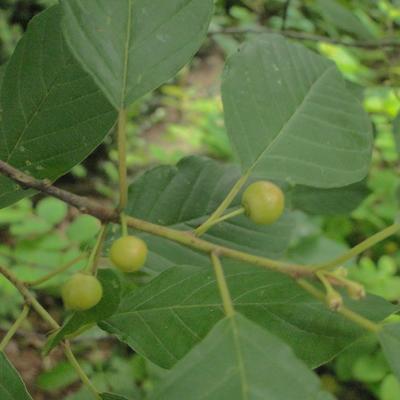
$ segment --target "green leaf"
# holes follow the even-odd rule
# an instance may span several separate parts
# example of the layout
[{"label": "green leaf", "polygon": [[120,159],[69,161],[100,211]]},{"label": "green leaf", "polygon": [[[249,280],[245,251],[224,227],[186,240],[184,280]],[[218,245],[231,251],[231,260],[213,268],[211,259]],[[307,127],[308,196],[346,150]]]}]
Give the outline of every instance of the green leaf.
[{"label": "green leaf", "polygon": [[378,383],[382,381],[384,377],[388,374],[389,368],[387,363],[382,353],[380,352],[376,354],[365,354],[358,358],[354,364],[352,370],[353,377],[358,381],[368,383]]},{"label": "green leaf", "polygon": [[36,207],[36,212],[38,216],[45,220],[53,225],[58,224],[63,221],[66,216],[68,212],[68,206],[63,202],[57,199],[53,198],[45,198],[38,203]]},{"label": "green leaf", "polygon": [[66,39],[75,55],[87,71],[89,71],[103,91],[117,109],[122,109],[171,78],[186,64],[199,48],[205,38],[213,9],[213,0],[113,0],[63,0],[62,4],[64,12],[63,27]]},{"label": "green leaf", "polygon": [[348,33],[354,34],[357,38],[362,39],[372,39],[373,37],[372,33],[368,30],[361,20],[350,10],[341,5],[337,0],[317,0],[317,6],[323,17],[328,23]]},{"label": "green leaf", "polygon": [[80,215],[69,225],[66,232],[69,239],[75,242],[82,243],[94,239],[99,231],[101,224],[99,220],[89,215]]},{"label": "green leaf", "polygon": [[346,79],[345,81],[346,87],[349,92],[353,94],[353,96],[359,100],[362,103],[364,99],[364,92],[365,88],[357,83],[354,82]]},{"label": "green leaf", "polygon": [[23,382],[17,372],[7,359],[4,353],[0,352],[0,396],[1,400],[32,400],[32,398],[29,394]]},{"label": "green leaf", "polygon": [[38,217],[32,217],[10,227],[10,233],[15,236],[21,236],[42,235],[48,233],[54,228],[49,222]]},{"label": "green leaf", "polygon": [[[88,156],[102,141],[115,123],[116,113],[88,74],[84,72],[69,53],[60,30],[60,7],[53,7],[34,18],[29,25],[27,32],[19,43],[6,69],[1,94],[1,101],[3,112],[2,130],[0,148],[0,159],[40,179],[47,179],[54,181]],[[17,185],[4,177],[0,177],[0,207],[4,207],[34,192],[23,190]]]},{"label": "green leaf", "polygon": [[232,317],[222,319],[212,330],[202,342],[198,345],[180,362],[169,372],[161,383],[150,396],[150,400],[174,400],[178,399],[193,400],[217,400],[221,399],[240,400],[272,399],[277,400],[292,400],[307,399],[311,400],[334,399],[331,395],[323,391],[320,381],[293,353],[291,349],[279,339],[239,314]]},{"label": "green leaf", "polygon": [[0,88],[1,88],[3,81],[3,80],[7,66],[7,63],[0,66]]},{"label": "green leaf", "polygon": [[246,43],[237,53],[228,60],[223,77],[222,92],[227,130],[235,152],[240,160],[244,172],[252,168],[254,174],[266,178],[282,179],[294,183],[323,188],[339,187],[362,180],[367,175],[372,149],[371,122],[359,102],[346,88],[345,82],[337,68],[333,63],[298,44],[294,44],[277,35],[260,35]]},{"label": "green leaf", "polygon": [[127,400],[127,398],[122,396],[110,393],[101,393],[100,396],[102,400]]},{"label": "green leaf", "polygon": [[399,113],[393,122],[393,130],[396,146],[398,153],[400,153],[400,113]]},{"label": "green leaf", "polygon": [[400,381],[400,323],[395,324],[385,324],[379,334],[379,340],[380,342],[387,360],[393,372],[397,377]]},{"label": "green leaf", "polygon": [[45,391],[55,391],[63,389],[70,385],[79,380],[79,376],[73,366],[68,362],[61,362],[51,369],[47,371],[41,373],[36,380],[36,385],[41,389]]},{"label": "green leaf", "polygon": [[[240,172],[236,166],[224,164],[202,157],[189,157],[182,160],[176,167],[166,166],[157,167],[143,174],[129,189],[129,203],[127,209],[127,214],[155,223],[181,230],[191,230],[201,224],[217,207],[240,177]],[[293,224],[290,214],[286,213],[278,222],[270,226],[258,226],[248,220],[244,215],[219,224],[205,234],[204,239],[258,255],[276,258],[282,255],[289,243]],[[162,271],[168,267],[186,263],[190,260],[200,266],[206,266],[210,263],[208,255],[202,254],[189,248],[164,239],[146,234],[140,234],[146,241],[151,253],[146,266],[154,271]],[[240,194],[231,205],[231,211],[240,204]]]},{"label": "green leaf", "polygon": [[367,197],[370,192],[367,187],[366,181],[362,181],[350,185],[339,188],[325,189],[316,188],[300,185],[295,187],[292,194],[292,206],[313,215],[331,215],[348,214],[359,206],[363,200]]},{"label": "green leaf", "polygon": [[110,317],[117,309],[120,303],[121,283],[119,277],[114,271],[107,269],[98,271],[98,277],[103,287],[103,296],[100,302],[94,307],[86,311],[73,313],[56,333],[52,335],[46,344],[44,350],[45,354],[49,352],[65,338],[103,319]]},{"label": "green leaf", "polygon": [[400,397],[400,383],[398,379],[393,375],[389,374],[383,381],[380,387],[379,394],[379,399],[382,400],[398,400]]},{"label": "green leaf", "polygon": [[[347,245],[341,242],[336,241],[326,237],[319,233],[317,236],[313,237],[305,235],[304,239],[297,243],[296,246],[290,248],[288,252],[288,259],[293,262],[305,265],[312,265],[327,262],[341,255],[349,249]],[[352,263],[349,260],[345,265],[346,266]]]},{"label": "green leaf", "polygon": [[[3,81],[5,73],[7,66],[7,64],[4,64],[0,66],[0,91],[1,93],[1,88],[3,84]],[[1,148],[5,145],[4,138],[2,134],[0,134],[0,148]],[[2,114],[3,110],[1,104],[0,105],[0,123],[1,123],[2,118]],[[2,129],[0,124],[0,130]]]},{"label": "green leaf", "polygon": [[[158,276],[145,286],[125,296],[115,314],[99,324],[101,328],[113,333],[139,353],[153,362],[165,368],[169,368],[185,355],[194,345],[203,339],[212,328],[223,316],[223,309],[213,271],[209,268],[199,268],[183,266],[169,269]],[[296,284],[294,280],[281,274],[245,265],[236,265],[224,262],[225,272],[235,308],[240,313],[282,339],[292,347],[297,355],[311,367],[316,367],[326,362],[365,333],[362,329],[338,314],[330,311],[326,306],[313,298]],[[381,320],[398,309],[382,299],[370,295],[366,300],[358,302],[347,300],[348,305],[356,311],[373,320]]]}]

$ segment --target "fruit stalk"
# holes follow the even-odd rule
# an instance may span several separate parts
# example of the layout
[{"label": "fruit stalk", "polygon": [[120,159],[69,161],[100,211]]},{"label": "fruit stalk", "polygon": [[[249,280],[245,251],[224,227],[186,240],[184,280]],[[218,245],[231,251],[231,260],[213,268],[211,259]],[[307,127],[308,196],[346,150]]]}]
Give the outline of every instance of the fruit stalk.
[{"label": "fruit stalk", "polygon": [[200,236],[206,232],[210,227],[214,225],[214,221],[220,218],[225,211],[230,205],[247,181],[249,179],[251,171],[249,171],[245,174],[237,181],[228,194],[218,207],[208,219],[195,230],[195,235]]},{"label": "fruit stalk", "polygon": [[46,282],[56,276],[64,272],[73,266],[80,261],[81,261],[87,257],[87,254],[83,254],[63,265],[59,268],[36,280],[28,282],[24,282],[25,285],[30,287],[39,285]]},{"label": "fruit stalk", "polygon": [[[369,320],[361,315],[356,313],[344,306],[342,306],[336,311],[340,314],[343,315],[346,319],[350,320],[361,327],[368,331],[376,334],[382,329],[380,325],[373,322],[374,321]],[[318,300],[326,304],[326,297],[325,293],[316,288],[308,281],[300,278],[297,282],[300,286]]]}]

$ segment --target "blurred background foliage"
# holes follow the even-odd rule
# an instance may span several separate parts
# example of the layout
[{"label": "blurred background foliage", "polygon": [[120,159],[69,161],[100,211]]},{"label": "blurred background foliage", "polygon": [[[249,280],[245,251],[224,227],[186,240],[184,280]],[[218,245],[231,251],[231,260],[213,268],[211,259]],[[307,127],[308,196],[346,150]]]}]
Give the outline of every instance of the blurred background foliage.
[{"label": "blurred background foliage", "polygon": [[[224,34],[224,30],[252,31],[262,29],[287,30],[322,36],[345,42],[382,40],[387,38],[400,40],[400,0],[216,0],[216,13],[211,26],[212,34],[191,65],[183,69],[176,78],[131,107],[128,134],[129,143],[128,164],[131,178],[155,163],[173,164],[185,155],[196,153],[227,161],[233,157],[225,131],[219,89],[219,79],[225,57],[232,53],[248,34]],[[400,46],[365,48],[340,45],[320,40],[307,40],[304,44],[336,62],[347,79],[354,83],[354,88],[371,116],[376,140],[371,171],[367,181],[368,194],[358,208],[348,215],[314,216],[295,211],[297,225],[288,255],[303,262],[311,262],[337,254],[393,222],[398,215],[400,118],[394,123],[400,109]],[[86,251],[90,248],[100,225],[93,217],[82,216],[59,201],[37,196],[0,211],[0,263],[12,268],[22,280],[31,282],[67,263],[74,264],[68,271],[40,287],[43,302],[58,319],[64,316],[57,296],[60,282],[69,274],[83,266]],[[326,387],[341,400],[400,400],[400,384],[391,373],[375,341],[368,336],[342,353],[331,363],[318,369]],[[99,389],[143,397],[164,372],[96,329],[91,329],[74,342],[88,372]],[[9,355],[24,377],[36,399],[58,399],[66,394],[70,400],[87,399],[85,389],[77,390],[77,375],[56,350],[41,362],[40,351],[46,330],[33,314],[9,350]],[[400,301],[400,239],[395,237],[375,247],[348,265],[350,276],[364,284],[369,292],[377,294],[393,302]],[[107,202],[114,200],[117,182],[117,156],[111,136],[84,162],[59,181],[60,185],[79,194],[100,198]],[[57,2],[53,0],[0,0],[0,64],[6,63],[28,22],[35,14]],[[0,278],[0,331],[6,331],[20,309],[21,300],[12,287]],[[128,285],[140,284],[140,277],[131,279]]]}]

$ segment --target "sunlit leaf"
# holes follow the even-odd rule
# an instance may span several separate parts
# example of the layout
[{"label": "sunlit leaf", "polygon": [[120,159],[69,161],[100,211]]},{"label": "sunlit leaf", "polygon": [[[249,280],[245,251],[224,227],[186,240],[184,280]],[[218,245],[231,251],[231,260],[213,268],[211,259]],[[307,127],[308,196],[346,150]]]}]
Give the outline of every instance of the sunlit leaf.
[{"label": "sunlit leaf", "polygon": [[346,32],[354,34],[357,38],[364,39],[372,39],[373,36],[360,19],[355,15],[353,11],[341,5],[339,1],[335,0],[317,0],[316,4],[324,19],[331,24],[336,27]]},{"label": "sunlit leaf", "polygon": [[395,119],[393,123],[393,131],[395,139],[396,147],[399,154],[400,154],[400,112]]}]

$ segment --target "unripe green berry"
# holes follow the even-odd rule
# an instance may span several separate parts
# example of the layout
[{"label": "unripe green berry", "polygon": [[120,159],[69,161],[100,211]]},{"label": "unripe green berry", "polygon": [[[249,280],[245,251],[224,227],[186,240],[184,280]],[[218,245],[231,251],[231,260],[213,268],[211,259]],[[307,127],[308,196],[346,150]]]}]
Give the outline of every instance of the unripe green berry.
[{"label": "unripe green berry", "polygon": [[285,204],[285,200],[283,192],[278,186],[271,182],[265,181],[258,181],[248,186],[248,187],[244,192],[242,198],[242,206],[244,207],[247,217],[257,224],[271,224],[277,221],[283,215]]},{"label": "unripe green berry", "polygon": [[102,286],[98,279],[94,276],[82,273],[76,273],[66,282],[62,288],[62,296],[65,308],[76,311],[83,311],[91,308],[100,302],[103,294]]},{"label": "unripe green berry", "polygon": [[110,251],[110,259],[114,266],[120,270],[124,272],[135,272],[139,270],[145,263],[147,258],[148,251],[146,243],[141,239],[137,237],[133,236],[125,236],[116,240],[112,245]]}]

